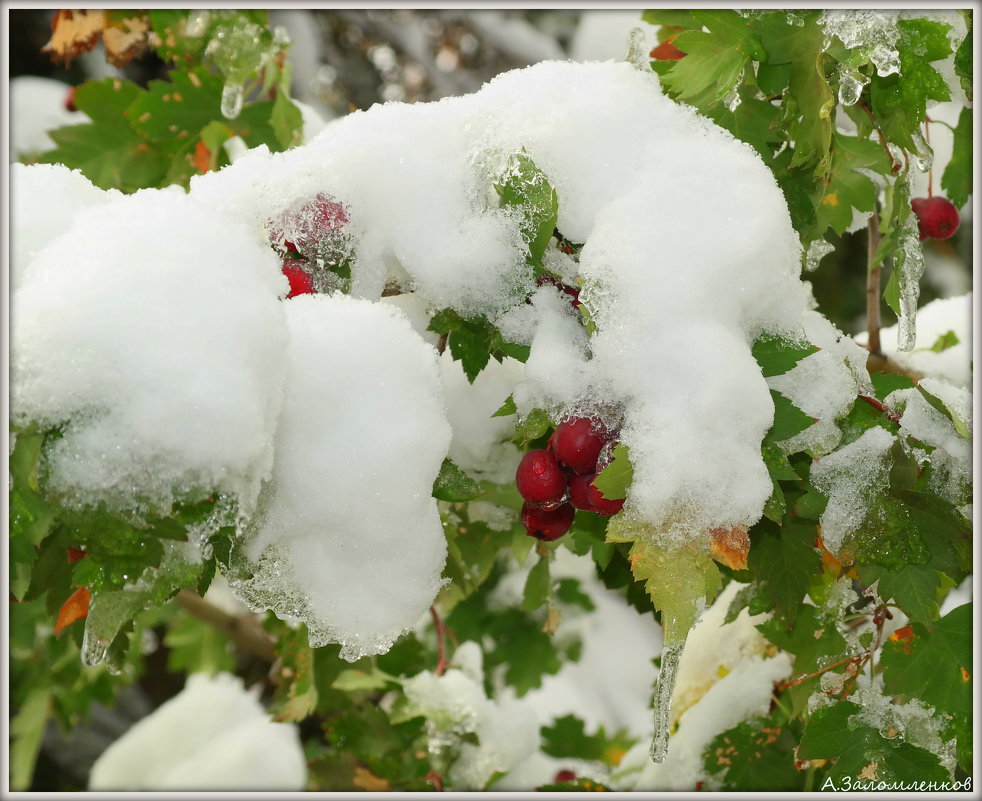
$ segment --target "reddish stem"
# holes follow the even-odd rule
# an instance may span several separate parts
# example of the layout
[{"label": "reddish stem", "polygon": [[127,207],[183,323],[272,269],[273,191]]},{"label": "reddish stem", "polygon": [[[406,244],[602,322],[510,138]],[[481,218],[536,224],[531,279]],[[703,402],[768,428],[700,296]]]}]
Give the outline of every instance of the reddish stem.
[{"label": "reddish stem", "polygon": [[437,644],[437,653],[438,659],[435,674],[439,676],[444,674],[449,664],[446,657],[445,646],[445,635],[447,630],[444,625],[441,618],[434,605],[431,605],[430,611],[433,621],[436,634]]},{"label": "reddish stem", "polygon": [[885,407],[878,399],[869,396],[859,395],[858,397],[866,402],[893,422],[899,424],[901,419],[901,416]]},{"label": "reddish stem", "polygon": [[438,792],[443,792],[443,786],[442,777],[438,774],[433,771],[427,773],[425,778],[433,784]]},{"label": "reddish stem", "polygon": [[[927,194],[929,198],[933,196],[933,160],[932,165],[928,172],[928,183]],[[925,122],[924,126],[925,134],[925,142],[930,146],[929,125],[931,121],[929,117],[925,116]]]}]

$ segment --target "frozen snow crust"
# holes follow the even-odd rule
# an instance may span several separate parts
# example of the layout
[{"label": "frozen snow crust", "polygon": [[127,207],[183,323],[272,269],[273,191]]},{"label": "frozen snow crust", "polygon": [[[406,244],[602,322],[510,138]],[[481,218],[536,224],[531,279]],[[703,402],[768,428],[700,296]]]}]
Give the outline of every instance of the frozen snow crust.
[{"label": "frozen snow crust", "polygon": [[[619,423],[635,469],[625,512],[669,540],[691,540],[711,528],[754,524],[772,487],[759,447],[773,417],[771,395],[749,348],[763,331],[803,340],[810,293],[799,279],[800,249],[781,191],[753,149],[661,94],[657,78],[623,63],[546,62],[499,76],[474,95],[418,105],[386,104],[336,120],[306,145],[281,154],[254,149],[223,170],[192,178],[190,192],[154,190],[84,204],[64,233],[38,249],[20,271],[14,298],[12,410],[15,422],[66,425],[54,459],[52,483],[85,503],[108,499],[165,505],[188,486],[220,489],[235,496],[249,517],[239,555],[256,575],[233,583],[250,604],[305,619],[316,642],[340,641],[348,658],[382,651],[432,603],[446,552],[430,487],[451,442],[469,470],[495,476],[515,453],[501,446],[500,420],[479,433],[471,414],[447,413],[446,402],[478,405],[486,400],[455,390],[445,395],[436,354],[393,303],[379,303],[387,284],[412,293],[429,312],[450,306],[462,315],[487,314],[512,340],[531,345],[529,361],[487,392],[511,385],[519,416],[539,407],[553,415],[596,412]],[[535,287],[516,213],[498,206],[492,186],[522,148],[558,191],[558,230],[582,247],[579,264],[564,263],[596,325],[592,338],[558,289]],[[336,242],[351,259],[350,294],[281,300],[288,290],[269,240],[273,221],[322,193],[344,206],[347,221]]]}]

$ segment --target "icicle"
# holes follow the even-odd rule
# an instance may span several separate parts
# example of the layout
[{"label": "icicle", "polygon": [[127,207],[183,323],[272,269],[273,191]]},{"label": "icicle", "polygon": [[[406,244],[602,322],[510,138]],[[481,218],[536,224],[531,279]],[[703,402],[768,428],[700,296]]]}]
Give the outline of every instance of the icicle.
[{"label": "icicle", "polygon": [[919,170],[923,173],[927,172],[933,167],[934,152],[921,132],[920,128],[916,128],[910,133],[915,146],[915,162]]},{"label": "icicle", "polygon": [[805,265],[806,272],[811,272],[815,270],[822,259],[835,249],[833,245],[824,239],[819,239],[810,243],[806,256]]},{"label": "icicle", "polygon": [[859,101],[864,87],[868,84],[870,79],[857,70],[840,67],[838,97],[839,103],[845,106],[849,106],[853,105]]},{"label": "icicle", "polygon": [[630,30],[627,37],[627,50],[625,60],[632,64],[638,69],[642,71],[650,71],[649,54],[645,44],[645,35],[643,29],[639,27],[635,27]]},{"label": "icicle", "polygon": [[671,703],[677,672],[684,646],[684,642],[665,646],[662,654],[660,671],[656,682],[654,704],[654,728],[649,755],[654,764],[663,762],[667,755],[671,721]]},{"label": "icicle", "polygon": [[93,627],[89,626],[87,622],[84,630],[80,656],[83,664],[88,667],[96,667],[104,661],[106,657],[109,645],[109,641],[102,637],[96,635],[92,632]]},{"label": "icicle", "polygon": [[905,222],[901,231],[900,258],[896,259],[899,271],[900,316],[898,322],[898,352],[910,352],[916,345],[916,314],[920,280],[924,270],[924,258],[919,236],[919,232],[916,215],[911,214]]},{"label": "icicle", "polygon": [[221,102],[221,113],[227,119],[236,119],[242,110],[244,95],[242,85],[230,81],[225,83],[222,93]]}]

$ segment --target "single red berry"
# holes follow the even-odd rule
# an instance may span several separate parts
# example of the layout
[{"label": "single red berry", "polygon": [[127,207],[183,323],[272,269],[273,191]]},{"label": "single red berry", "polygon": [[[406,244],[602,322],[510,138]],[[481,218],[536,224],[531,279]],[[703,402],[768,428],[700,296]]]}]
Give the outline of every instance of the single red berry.
[{"label": "single red berry", "polygon": [[344,206],[326,194],[320,193],[297,209],[286,213],[272,223],[270,236],[273,243],[283,241],[286,250],[312,258],[334,238],[335,238],[348,222],[348,217]]},{"label": "single red berry", "polygon": [[554,541],[568,532],[574,519],[575,511],[572,505],[568,503],[563,503],[553,509],[545,509],[527,500],[523,505],[521,512],[521,520],[529,535],[543,541]]},{"label": "single red berry", "polygon": [[587,473],[589,474],[573,475],[569,481],[569,491],[570,501],[575,508],[585,511],[594,511],[594,507],[589,496],[589,487],[590,483],[596,475],[595,473]]},{"label": "single red berry", "polygon": [[919,235],[922,241],[927,238],[944,239],[950,238],[958,229],[960,220],[958,211],[952,203],[944,197],[933,196],[926,198],[914,198],[911,202],[911,206],[918,219]]},{"label": "single red berry", "polygon": [[77,111],[77,108],[75,104],[75,97],[76,87],[72,86],[67,91],[64,103],[66,110],[73,112]]},{"label": "single red berry", "polygon": [[593,511],[603,516],[611,516],[619,512],[625,503],[625,499],[620,499],[610,500],[604,497],[600,491],[593,483],[593,479],[597,476],[592,476],[588,486],[588,498],[593,507]]},{"label": "single red berry", "polygon": [[554,454],[542,448],[526,452],[516,471],[516,484],[519,492],[524,499],[537,502],[554,502],[560,500],[566,491],[567,477],[557,462]]},{"label": "single red berry", "polygon": [[290,287],[290,291],[285,297],[289,299],[302,294],[310,294],[315,292],[312,277],[305,271],[299,267],[288,262],[282,266],[282,272],[288,279]]},{"label": "single red berry", "polygon": [[571,782],[576,780],[576,774],[572,771],[564,768],[556,773],[553,779],[554,783],[567,782]]},{"label": "single red berry", "polygon": [[557,427],[549,441],[549,446],[559,462],[579,474],[595,472],[599,455],[608,438],[607,428],[599,421],[593,418],[575,417],[564,421]]}]

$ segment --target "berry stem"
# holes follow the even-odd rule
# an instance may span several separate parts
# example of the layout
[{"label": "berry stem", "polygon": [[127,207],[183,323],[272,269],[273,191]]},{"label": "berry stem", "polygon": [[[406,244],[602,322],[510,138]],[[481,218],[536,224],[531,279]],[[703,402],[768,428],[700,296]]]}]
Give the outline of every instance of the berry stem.
[{"label": "berry stem", "polygon": [[901,416],[890,410],[876,398],[864,395],[859,395],[858,397],[870,405],[893,422],[899,424]]},{"label": "berry stem", "polygon": [[866,303],[868,339],[867,347],[870,352],[877,355],[881,355],[880,330],[881,326],[880,303],[880,287],[881,269],[880,264],[874,261],[880,244],[880,236],[878,215],[875,209],[868,219]]},{"label": "berry stem", "polygon": [[436,633],[437,643],[437,653],[438,659],[435,671],[435,675],[439,676],[444,674],[450,662],[446,659],[445,642],[445,638],[446,630],[442,620],[435,606],[431,604],[430,611]]}]

